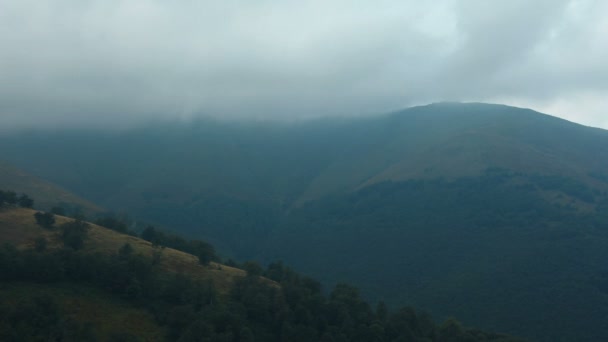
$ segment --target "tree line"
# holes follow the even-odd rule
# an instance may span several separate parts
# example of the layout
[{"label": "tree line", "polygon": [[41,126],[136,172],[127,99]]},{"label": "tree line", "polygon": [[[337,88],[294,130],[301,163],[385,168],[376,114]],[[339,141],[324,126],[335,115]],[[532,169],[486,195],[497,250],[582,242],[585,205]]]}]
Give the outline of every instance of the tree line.
[{"label": "tree line", "polygon": [[[273,263],[263,270],[262,275],[279,283],[280,287],[270,285],[253,273],[237,281],[226,295],[222,296],[211,281],[197,281],[184,274],[167,274],[148,258],[135,253],[125,244],[113,254],[93,254],[67,246],[58,250],[19,250],[13,246],[5,245],[0,250],[0,281],[26,281],[40,283],[61,283],[70,282],[94,285],[149,311],[159,325],[165,327],[167,332],[165,339],[169,341],[399,341],[472,341],[517,341],[509,336],[465,328],[454,319],[437,326],[429,315],[406,307],[392,312],[381,302],[374,308],[362,298],[356,288],[346,284],[337,284],[327,297],[323,294],[320,283],[312,278],[302,276],[279,262]],[[93,342],[97,339],[95,329],[75,325],[58,326],[54,304],[40,303],[35,300],[26,305],[40,306],[35,316],[24,316],[11,311],[0,319],[0,337],[11,336],[7,325],[17,322],[22,326],[35,325],[38,336],[46,336],[78,334]],[[51,307],[50,317],[45,316],[45,307]],[[44,319],[37,318],[42,314]]]},{"label": "tree line", "polygon": [[32,208],[34,204],[34,200],[25,194],[18,195],[16,192],[8,190],[0,190],[0,208],[7,207],[13,207],[17,206],[27,208]]},{"label": "tree line", "polygon": [[[254,262],[244,263],[248,275],[237,280],[227,292],[219,290],[211,280],[204,281],[196,280],[186,274],[172,274],[162,270],[156,260],[136,253],[128,243],[110,254],[92,253],[83,248],[89,226],[86,222],[76,219],[55,227],[53,213],[36,212],[37,222],[47,229],[57,229],[64,244],[60,249],[47,249],[44,238],[38,239],[33,249],[21,250],[8,244],[0,248],[0,282],[23,281],[45,284],[80,283],[97,287],[148,311],[166,331],[164,338],[169,341],[321,341],[325,342],[370,341],[421,341],[434,342],[519,341],[511,337],[464,327],[453,318],[438,326],[428,314],[406,307],[391,312],[383,302],[374,307],[362,298],[357,288],[347,284],[338,284],[326,296],[317,280],[299,274],[279,261],[263,268]],[[70,336],[78,336],[89,341],[100,340],[99,334],[89,325],[80,325],[60,317],[53,301],[35,298],[22,304],[29,311],[35,311],[34,315],[20,313],[18,308],[0,304],[0,340],[14,340],[14,332],[9,328],[17,323],[26,334],[34,334],[33,340],[70,340]],[[186,250],[207,249],[210,245],[204,242],[188,241],[180,237],[163,233],[151,227],[142,231],[142,237],[155,244],[180,246]],[[280,286],[274,286],[262,277],[275,281]],[[129,336],[129,340],[137,340],[136,336]]]}]

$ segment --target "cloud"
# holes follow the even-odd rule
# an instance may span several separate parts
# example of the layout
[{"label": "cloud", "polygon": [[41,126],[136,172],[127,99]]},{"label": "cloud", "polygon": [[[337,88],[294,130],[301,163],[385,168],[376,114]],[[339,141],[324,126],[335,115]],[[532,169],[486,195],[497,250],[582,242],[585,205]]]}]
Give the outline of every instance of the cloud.
[{"label": "cloud", "polygon": [[608,25],[602,17],[608,5],[600,1],[441,1],[433,2],[381,0],[372,2],[332,1],[235,1],[87,0],[0,0],[0,126],[60,125],[129,125],[156,118],[188,118],[198,115],[287,119],[332,115],[360,115],[378,113],[422,103],[445,100],[480,101],[502,100],[543,110],[589,125],[608,127],[602,114],[608,106],[597,100],[592,107],[587,101],[604,97],[608,86],[608,71],[603,62],[608,56]]}]

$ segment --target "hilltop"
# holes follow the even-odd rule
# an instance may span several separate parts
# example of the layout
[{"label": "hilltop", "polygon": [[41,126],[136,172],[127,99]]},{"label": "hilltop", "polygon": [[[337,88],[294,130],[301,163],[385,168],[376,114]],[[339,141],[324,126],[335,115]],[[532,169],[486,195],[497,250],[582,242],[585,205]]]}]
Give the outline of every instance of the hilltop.
[{"label": "hilltop", "polygon": [[602,129],[590,128],[528,109],[479,103],[440,103],[403,110],[370,122],[360,133],[360,140],[372,140],[365,144],[367,149],[343,155],[313,180],[306,193],[327,194],[331,189],[336,190],[336,178],[346,178],[350,184],[344,184],[346,190],[360,189],[383,181],[397,181],[440,178],[449,179],[481,175],[489,168],[505,169],[528,174],[534,173],[575,178],[586,184],[606,189],[608,172],[608,161],[598,155],[608,155],[608,132]]}]

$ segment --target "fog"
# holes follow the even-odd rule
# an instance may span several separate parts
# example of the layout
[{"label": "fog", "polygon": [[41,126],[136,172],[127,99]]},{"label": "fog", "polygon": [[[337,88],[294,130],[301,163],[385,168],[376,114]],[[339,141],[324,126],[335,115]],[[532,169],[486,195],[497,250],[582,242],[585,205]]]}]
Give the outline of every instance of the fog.
[{"label": "fog", "polygon": [[183,1],[137,0],[127,1],[89,0],[0,0],[0,126],[6,128],[74,126],[125,127],[156,119],[187,120],[201,116],[232,119],[297,120],[315,117],[373,115],[406,107],[438,101],[476,101],[502,103],[531,108],[591,126],[608,128],[608,104],[604,101],[608,88],[608,40],[607,1],[437,1],[431,2],[409,1]]}]

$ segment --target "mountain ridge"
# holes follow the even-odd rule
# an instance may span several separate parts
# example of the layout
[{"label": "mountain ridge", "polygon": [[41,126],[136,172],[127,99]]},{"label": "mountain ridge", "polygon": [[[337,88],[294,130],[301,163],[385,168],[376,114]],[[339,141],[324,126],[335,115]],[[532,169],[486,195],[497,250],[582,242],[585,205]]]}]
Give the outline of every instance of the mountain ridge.
[{"label": "mountain ridge", "polygon": [[[176,124],[122,132],[72,132],[0,136],[0,157],[110,209],[127,211],[136,217],[210,242],[226,255],[240,260],[257,259],[267,263],[280,258],[329,284],[347,280],[355,282],[369,298],[427,307],[435,316],[453,315],[488,328],[552,342],[561,336],[593,342],[608,332],[598,327],[604,314],[604,279],[608,224],[608,131],[576,124],[527,109],[487,104],[434,104],[374,117],[339,120],[329,119],[295,125],[233,124],[201,121],[196,125]],[[522,305],[532,308],[539,321],[529,325],[517,311]],[[574,317],[591,310],[585,322]],[[514,305],[508,303],[509,294],[518,294]],[[43,146],[55,152],[51,158],[45,155]],[[589,331],[584,337],[576,336],[572,331]],[[569,298],[567,305],[554,298]],[[497,304],[488,309],[487,301]],[[543,336],[545,330],[555,334]]]}]

